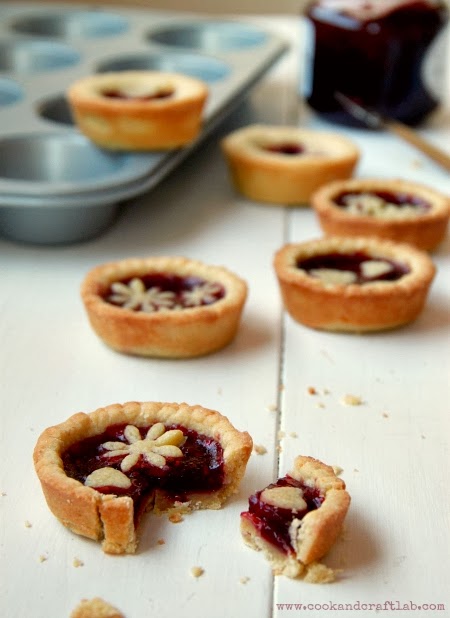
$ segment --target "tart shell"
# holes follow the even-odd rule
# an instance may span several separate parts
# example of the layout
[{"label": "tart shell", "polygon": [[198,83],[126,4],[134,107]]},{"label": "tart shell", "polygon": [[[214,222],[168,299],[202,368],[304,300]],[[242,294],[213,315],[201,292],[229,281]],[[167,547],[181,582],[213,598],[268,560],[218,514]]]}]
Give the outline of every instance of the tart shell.
[{"label": "tart shell", "polygon": [[[426,186],[408,181],[398,180],[363,179],[352,179],[341,181],[335,181],[319,188],[311,197],[311,204],[317,214],[321,228],[327,236],[373,236],[400,242],[405,242],[424,250],[433,250],[445,238],[450,212],[450,198]],[[386,191],[395,194],[405,194],[420,198],[429,204],[429,210],[407,218],[390,218],[350,213],[336,203],[336,199],[341,195],[348,192],[369,193],[373,191]]]},{"label": "tart shell", "polygon": [[[238,329],[247,294],[247,285],[243,280],[223,267],[211,266],[198,261],[180,257],[151,257],[149,258],[131,258],[98,266],[91,270],[87,275],[81,286],[81,295],[91,326],[98,336],[109,346],[119,352],[135,355],[174,358],[184,358],[209,354],[224,347],[234,338]],[[104,297],[111,283],[127,278],[143,276],[152,273],[167,273],[182,276],[198,276],[207,281],[219,283],[225,288],[225,296],[212,304],[186,308],[180,311],[159,311],[147,313],[125,309],[107,302]]]},{"label": "tart shell", "polygon": [[[285,308],[294,320],[312,328],[334,331],[361,332],[375,331],[396,328],[416,319],[422,310],[436,270],[434,265],[428,254],[405,243],[399,243],[371,238],[328,237],[321,239],[298,243],[287,244],[275,254],[274,266]],[[325,284],[297,267],[297,260],[328,253],[350,253],[363,251],[373,258],[383,258],[404,263],[410,271],[395,282],[377,281],[360,285],[355,284],[345,285],[333,283]]]},{"label": "tart shell", "polygon": [[[99,146],[106,149],[138,151],[155,150],[169,150],[183,146],[193,141],[201,131],[203,110],[209,93],[206,84],[197,79],[179,74],[154,71],[123,71],[125,72],[95,74],[77,81],[67,90],[67,95],[75,122],[82,133]],[[109,89],[129,88],[141,85],[151,88],[167,88],[173,92],[172,96],[143,100],[137,98],[113,98],[102,95]]]},{"label": "tart shell", "polygon": [[[233,132],[222,140],[221,144],[228,166],[233,184],[240,193],[254,201],[285,206],[295,206],[308,204],[312,193],[322,185],[333,180],[350,178],[360,157],[359,149],[348,139],[338,134],[321,132],[293,127],[258,125],[252,125]],[[267,150],[268,146],[295,142],[306,148],[305,153],[298,155],[288,155]]]},{"label": "tart shell", "polygon": [[[307,513],[302,519],[295,541],[295,554],[285,554],[273,544],[265,540],[249,519],[241,516],[241,533],[246,544],[258,551],[262,551],[270,563],[275,574],[281,574],[294,578],[307,574],[308,566],[313,565],[321,558],[326,555],[333,545],[341,532],[343,523],[350,505],[351,498],[346,489],[344,481],[337,477],[333,469],[329,466],[314,458],[305,456],[298,456],[294,461],[293,470],[288,474],[293,478],[307,485],[316,487],[326,497],[320,507]],[[321,573],[317,568],[316,572]]]},{"label": "tart shell", "polygon": [[[237,491],[252,449],[252,441],[249,433],[237,431],[226,417],[215,411],[198,406],[183,404],[152,402],[129,402],[100,408],[89,414],[77,413],[61,424],[46,429],[39,438],[34,450],[34,465],[49,509],[61,523],[75,533],[102,542],[103,551],[114,554],[134,553],[137,546],[136,526],[133,500],[127,496],[105,495],[67,476],[63,466],[62,455],[72,445],[86,438],[102,434],[109,426],[120,423],[128,423],[137,427],[148,426],[158,422],[180,425],[217,440],[223,448],[224,468],[224,485],[217,491],[190,495],[184,506],[185,512],[197,509],[219,509],[228,498]],[[174,506],[173,501],[166,497],[160,501],[154,513],[161,514]],[[156,488],[155,493],[165,495]]]}]

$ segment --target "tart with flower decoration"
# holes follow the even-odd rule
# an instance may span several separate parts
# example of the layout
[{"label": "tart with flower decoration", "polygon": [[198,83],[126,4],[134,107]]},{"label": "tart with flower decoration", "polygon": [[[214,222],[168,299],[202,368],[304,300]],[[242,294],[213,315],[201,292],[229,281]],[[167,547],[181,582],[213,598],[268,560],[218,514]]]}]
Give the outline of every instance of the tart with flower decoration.
[{"label": "tart with flower decoration", "polygon": [[312,193],[322,185],[333,180],[346,179],[352,175],[360,155],[358,148],[351,140],[336,133],[322,132],[297,127],[262,125],[251,125],[235,131],[223,139],[221,144],[229,169],[232,181],[237,190],[250,199],[259,202],[287,206],[303,205],[308,204]]},{"label": "tart with flower decoration", "polygon": [[198,79],[181,74],[156,71],[125,71],[98,74],[79,79],[68,88],[67,95],[74,120],[81,132],[96,144],[105,149],[138,151],[174,149],[190,143],[197,137],[201,129],[203,111],[208,94],[208,89],[205,83]]},{"label": "tart with flower decoration", "polygon": [[263,551],[275,574],[282,574],[292,578],[301,577],[317,583],[332,581],[334,572],[318,562],[332,547],[339,535],[350,504],[350,496],[346,490],[345,482],[337,477],[333,468],[312,457],[299,456],[295,459],[293,469],[288,474],[250,497],[248,511],[241,513],[241,533],[246,544],[258,551]]},{"label": "tart with flower decoration", "polygon": [[204,355],[218,350],[228,344],[236,335],[247,294],[247,285],[241,278],[224,268],[181,257],[152,257],[148,258],[130,258],[120,261],[97,266],[88,273],[81,287],[81,295],[92,327],[99,337],[109,346],[119,352],[144,356],[183,358]]},{"label": "tart with flower decoration", "polygon": [[39,438],[34,451],[34,465],[48,505],[53,514],[68,528],[78,534],[101,542],[104,552],[116,554],[134,553],[137,546],[137,529],[144,512],[149,511],[158,514],[174,511],[178,514],[198,509],[220,509],[228,498],[237,491],[252,449],[252,441],[248,432],[240,432],[220,413],[197,405],[151,402],[130,402],[100,408],[89,414],[77,413],[61,424],[46,429]]},{"label": "tart with flower decoration", "polygon": [[450,198],[442,193],[423,185],[406,180],[360,179],[350,179],[327,184],[318,189],[311,197],[311,203],[319,219],[320,224],[326,235],[343,236],[373,236],[411,244],[422,250],[432,250],[445,238],[450,212]]},{"label": "tart with flower decoration", "polygon": [[294,320],[312,328],[334,331],[363,332],[390,329],[401,326],[417,318],[424,306],[436,269],[428,254],[408,244],[363,237],[326,237],[321,239],[284,245],[275,255],[274,266],[285,308]]}]

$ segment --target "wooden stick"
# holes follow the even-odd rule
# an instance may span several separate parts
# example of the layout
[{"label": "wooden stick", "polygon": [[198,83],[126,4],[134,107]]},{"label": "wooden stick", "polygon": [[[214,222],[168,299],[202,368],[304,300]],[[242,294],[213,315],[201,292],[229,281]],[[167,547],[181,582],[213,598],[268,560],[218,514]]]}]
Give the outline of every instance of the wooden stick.
[{"label": "wooden stick", "polygon": [[419,135],[416,131],[401,123],[394,121],[387,120],[384,124],[385,128],[392,132],[417,148],[430,158],[439,164],[448,171],[450,171],[450,156],[440,149],[431,144]]}]

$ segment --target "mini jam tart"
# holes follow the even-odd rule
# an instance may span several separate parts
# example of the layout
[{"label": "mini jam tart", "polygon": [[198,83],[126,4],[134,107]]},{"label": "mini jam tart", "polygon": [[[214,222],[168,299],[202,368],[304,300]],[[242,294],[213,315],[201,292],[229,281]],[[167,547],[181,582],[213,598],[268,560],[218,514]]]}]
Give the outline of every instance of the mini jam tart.
[{"label": "mini jam tart", "polygon": [[300,456],[295,459],[293,469],[289,474],[250,497],[248,511],[241,513],[241,533],[246,544],[258,551],[262,550],[269,561],[275,574],[282,574],[293,578],[306,575],[310,567],[326,554],[337,539],[350,504],[350,497],[345,488],[345,483],[337,477],[332,468],[311,457]]},{"label": "mini jam tart", "polygon": [[430,188],[408,181],[396,180],[354,179],[352,180],[332,182],[318,189],[311,197],[311,203],[319,219],[321,227],[327,235],[344,236],[373,236],[411,244],[422,250],[432,250],[445,238],[450,212],[450,198]]},{"label": "mini jam tart", "polygon": [[131,258],[98,266],[88,273],[81,287],[81,294],[92,328],[107,345],[119,352],[144,356],[179,358],[203,355],[216,351],[229,343],[236,335],[247,294],[247,285],[243,280],[223,267],[210,266],[197,261],[179,257],[152,257],[148,258]]},{"label": "mini jam tart", "polygon": [[77,534],[96,540],[102,540],[103,550],[109,554],[134,553],[137,545],[136,529],[144,512],[151,510],[158,515],[176,508],[177,512],[187,512],[198,509],[220,509],[228,497],[237,491],[252,449],[252,440],[248,433],[236,430],[226,417],[217,412],[198,406],[153,402],[129,402],[123,405],[116,404],[101,408],[89,414],[77,413],[61,424],[46,429],[39,438],[34,451],[34,463],[49,509],[64,525]]},{"label": "mini jam tart", "polygon": [[125,618],[123,614],[117,609],[99,597],[91,599],[83,599],[71,613],[70,618]]},{"label": "mini jam tart", "polygon": [[102,148],[117,150],[143,151],[148,150],[167,150],[181,147],[193,141],[201,130],[203,109],[208,95],[207,85],[198,79],[179,74],[154,71],[125,71],[123,72],[97,74],[78,80],[68,89],[67,94],[75,122],[82,133]]},{"label": "mini jam tart", "polygon": [[359,159],[359,150],[351,141],[337,134],[321,132],[293,127],[261,125],[251,125],[231,133],[221,143],[222,149],[227,161],[232,181],[238,191],[250,199],[259,202],[288,206],[295,206],[309,203],[311,194],[324,183],[339,179],[350,178]]},{"label": "mini jam tart", "polygon": [[293,319],[309,327],[333,331],[349,331],[359,332],[389,329],[403,325],[415,319],[423,308],[427,294],[435,273],[435,266],[427,254],[405,243],[398,243],[374,238],[352,237],[329,237],[302,243],[285,245],[275,255],[274,264],[285,308]]}]

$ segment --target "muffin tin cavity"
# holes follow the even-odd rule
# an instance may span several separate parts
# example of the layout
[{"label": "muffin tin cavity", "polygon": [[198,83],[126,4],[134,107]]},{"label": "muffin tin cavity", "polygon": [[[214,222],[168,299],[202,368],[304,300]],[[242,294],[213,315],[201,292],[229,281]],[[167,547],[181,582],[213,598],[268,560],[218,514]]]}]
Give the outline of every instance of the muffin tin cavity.
[{"label": "muffin tin cavity", "polygon": [[146,34],[149,40],[160,44],[178,48],[187,48],[199,50],[209,53],[240,50],[261,46],[267,40],[267,33],[254,27],[234,22],[209,22],[207,23],[177,24]]},{"label": "muffin tin cavity", "polygon": [[207,57],[196,54],[182,53],[154,53],[127,55],[110,59],[99,64],[97,68],[97,72],[112,72],[134,70],[147,70],[180,73],[203,80],[208,83],[213,83],[221,80],[227,77],[231,70],[230,66],[226,63],[211,57]]},{"label": "muffin tin cavity", "polygon": [[28,15],[12,20],[10,26],[13,31],[23,34],[47,37],[78,38],[85,39],[116,36],[128,30],[128,23],[126,19],[116,14],[91,10],[89,11],[72,11],[65,13],[55,14],[54,12],[34,15]]},{"label": "muffin tin cavity", "polygon": [[44,72],[62,69],[76,65],[80,62],[80,53],[70,46],[65,44],[47,40],[11,40],[0,42],[0,71],[14,73],[33,74],[39,72]]},{"label": "muffin tin cavity", "polygon": [[16,103],[22,99],[24,95],[23,91],[21,87],[18,83],[13,80],[2,78],[0,78],[0,107],[10,105]]},{"label": "muffin tin cavity", "polygon": [[[288,44],[276,34],[246,23],[183,13],[121,8],[114,10],[83,5],[77,6],[11,2],[0,3],[0,234],[25,242],[55,244],[84,241],[102,232],[113,220],[120,203],[150,190],[181,163],[190,153],[233,109],[288,48]],[[105,151],[97,147],[82,134],[74,122],[66,96],[67,89],[79,79],[100,73],[135,70],[158,71],[183,74],[206,82],[209,92],[200,136],[187,146],[166,152],[125,152]]]}]

